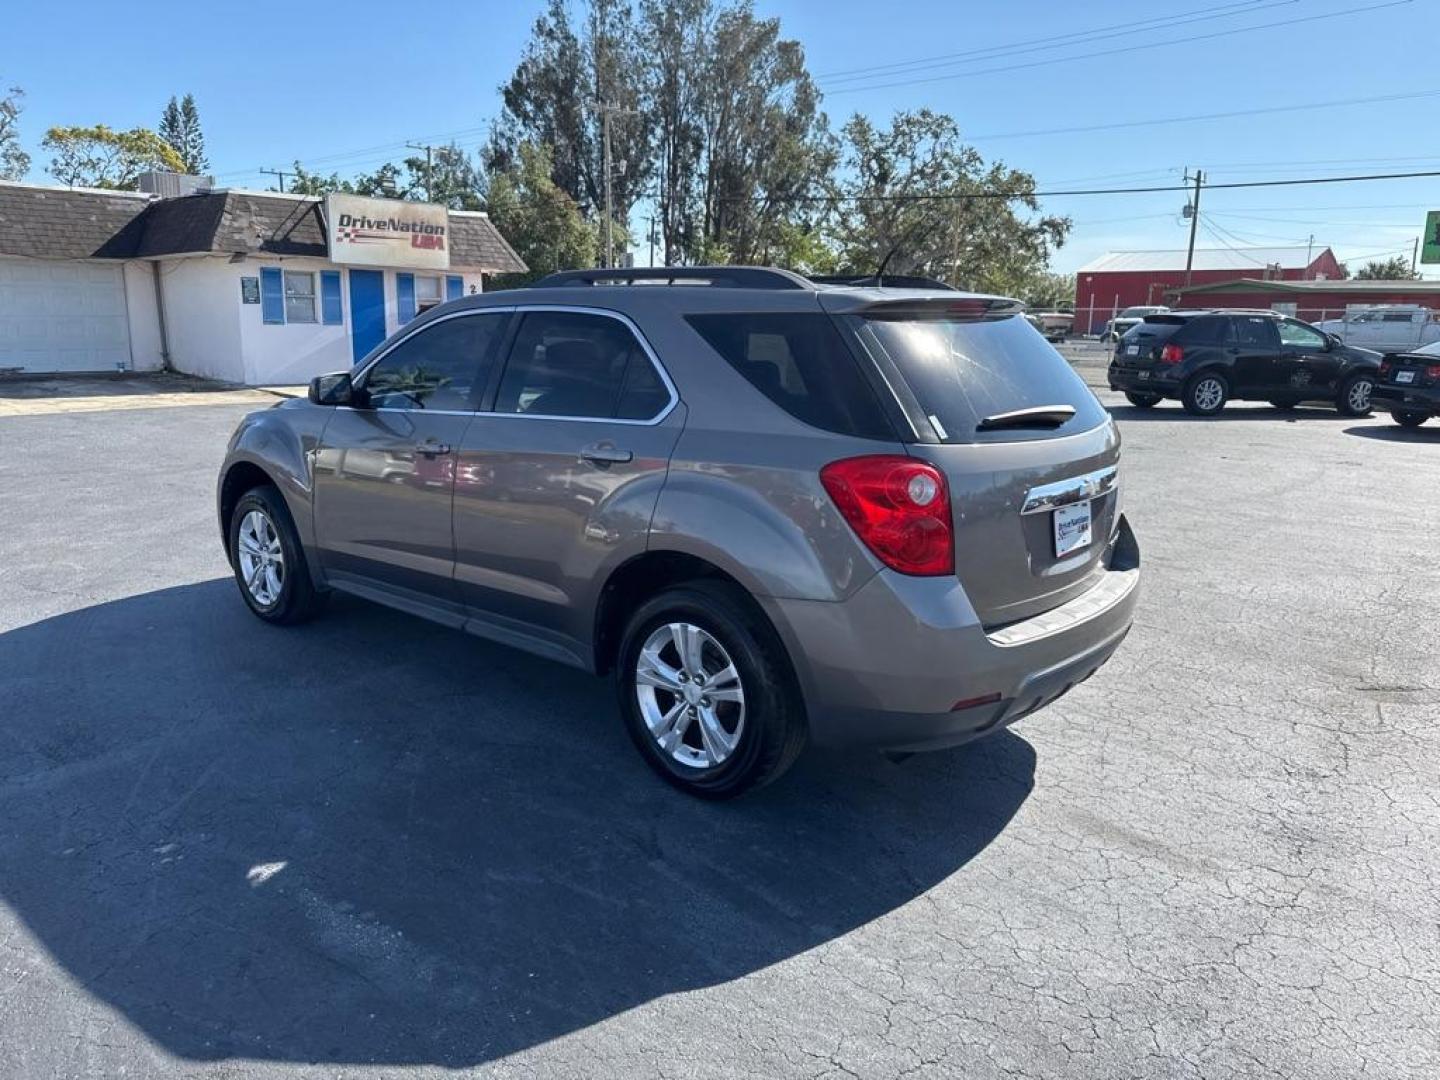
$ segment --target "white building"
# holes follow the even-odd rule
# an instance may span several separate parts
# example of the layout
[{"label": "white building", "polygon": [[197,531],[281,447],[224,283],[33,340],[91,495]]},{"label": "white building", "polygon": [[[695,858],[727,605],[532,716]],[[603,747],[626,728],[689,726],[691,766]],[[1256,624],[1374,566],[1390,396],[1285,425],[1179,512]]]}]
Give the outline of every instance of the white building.
[{"label": "white building", "polygon": [[165,198],[158,195],[0,183],[0,372],[104,372],[170,369],[225,381],[255,385],[300,383],[323,372],[346,369],[425,307],[483,289],[482,274],[524,271],[524,264],[483,213],[450,211],[438,205],[347,197],[322,198],[221,189]]}]

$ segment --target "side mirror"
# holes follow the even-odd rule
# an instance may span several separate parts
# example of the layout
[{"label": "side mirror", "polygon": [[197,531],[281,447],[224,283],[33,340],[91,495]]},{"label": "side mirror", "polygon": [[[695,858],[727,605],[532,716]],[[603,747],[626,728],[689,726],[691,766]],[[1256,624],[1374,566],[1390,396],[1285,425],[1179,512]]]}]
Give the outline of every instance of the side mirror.
[{"label": "side mirror", "polygon": [[309,401],[314,404],[328,406],[353,405],[358,397],[349,372],[341,372],[317,376],[310,381],[308,395]]},{"label": "side mirror", "polygon": [[1327,349],[1333,349],[1343,345],[1342,339],[1336,334],[1332,332],[1326,332],[1327,344]]}]

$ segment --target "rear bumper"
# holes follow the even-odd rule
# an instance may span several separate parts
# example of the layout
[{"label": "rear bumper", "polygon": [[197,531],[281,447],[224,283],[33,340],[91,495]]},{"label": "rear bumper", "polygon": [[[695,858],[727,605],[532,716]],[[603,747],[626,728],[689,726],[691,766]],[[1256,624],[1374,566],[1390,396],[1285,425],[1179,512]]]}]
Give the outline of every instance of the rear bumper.
[{"label": "rear bumper", "polygon": [[1112,367],[1107,372],[1110,389],[1117,391],[1129,391],[1141,393],[1170,394],[1178,394],[1181,380],[1175,379],[1173,371],[1160,369],[1140,370]]},{"label": "rear bumper", "polygon": [[1440,387],[1427,387],[1415,389],[1393,384],[1376,384],[1373,388],[1371,398],[1372,409],[1386,411],[1424,412],[1434,415],[1440,414]]},{"label": "rear bumper", "polygon": [[[937,749],[962,743],[999,729],[1051,702],[1091,675],[1109,658],[1129,631],[1139,590],[1139,550],[1129,526],[1122,516],[1109,568],[1088,592],[1047,613],[986,632],[958,582],[881,572],[846,602],[771,600],[772,614],[790,648],[805,692],[812,740],[821,745],[865,746],[900,751]],[[988,699],[956,710],[956,703]]]}]

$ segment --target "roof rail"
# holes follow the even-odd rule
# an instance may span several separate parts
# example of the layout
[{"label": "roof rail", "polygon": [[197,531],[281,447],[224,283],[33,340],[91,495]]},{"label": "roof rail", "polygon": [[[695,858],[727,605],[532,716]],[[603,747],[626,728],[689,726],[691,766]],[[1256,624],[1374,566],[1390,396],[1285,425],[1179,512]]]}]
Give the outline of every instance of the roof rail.
[{"label": "roof rail", "polygon": [[958,291],[952,286],[939,280],[927,277],[914,275],[875,274],[863,275],[843,275],[810,275],[809,280],[817,284],[859,287],[927,289],[950,291]]},{"label": "roof rail", "polygon": [[621,285],[682,285],[775,290],[813,289],[813,284],[807,279],[789,271],[774,268],[742,266],[715,266],[711,267],[656,267],[604,268],[564,271],[551,274],[533,283],[532,288],[552,288],[587,285],[594,286]]}]

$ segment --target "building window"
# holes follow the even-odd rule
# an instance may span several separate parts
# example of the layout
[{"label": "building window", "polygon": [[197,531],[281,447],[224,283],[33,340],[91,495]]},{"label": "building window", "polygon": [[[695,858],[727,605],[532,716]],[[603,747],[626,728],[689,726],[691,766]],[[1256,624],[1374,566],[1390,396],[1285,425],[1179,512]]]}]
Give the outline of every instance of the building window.
[{"label": "building window", "polygon": [[312,272],[285,270],[284,275],[285,307],[286,323],[317,323],[315,276]]},{"label": "building window", "polygon": [[417,276],[415,278],[415,299],[418,312],[422,313],[442,302],[442,279],[437,276]]}]

